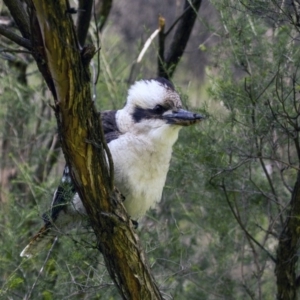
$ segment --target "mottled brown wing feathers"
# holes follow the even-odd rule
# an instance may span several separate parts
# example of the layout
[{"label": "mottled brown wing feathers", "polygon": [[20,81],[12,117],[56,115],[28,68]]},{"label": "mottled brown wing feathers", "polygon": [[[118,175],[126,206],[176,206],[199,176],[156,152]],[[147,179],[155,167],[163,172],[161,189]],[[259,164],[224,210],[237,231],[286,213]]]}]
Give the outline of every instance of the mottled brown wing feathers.
[{"label": "mottled brown wing feathers", "polygon": [[52,243],[55,238],[56,237],[50,234],[51,230],[51,226],[47,225],[44,225],[39,231],[31,240],[29,244],[24,248],[20,255],[22,257],[27,257],[29,258],[35,255],[44,250],[47,246],[48,245]]},{"label": "mottled brown wing feathers", "polygon": [[[45,226],[41,228],[39,232],[33,237],[28,245],[23,250],[20,255],[22,257],[31,257],[37,254],[46,248],[48,244],[52,243],[55,238],[55,234],[51,234],[52,222],[55,222],[61,210],[63,210],[65,205],[70,202],[70,200],[75,193],[75,189],[72,183],[67,166],[64,171],[63,179],[60,185],[56,191],[54,197],[51,209],[50,216],[46,214],[42,215],[45,222]],[[118,128],[116,121],[116,110],[102,111],[100,115],[107,144],[108,143],[118,138],[121,134]],[[66,193],[66,190],[70,190],[70,192]],[[70,195],[66,198],[66,194]],[[66,187],[71,186],[68,188]]]}]

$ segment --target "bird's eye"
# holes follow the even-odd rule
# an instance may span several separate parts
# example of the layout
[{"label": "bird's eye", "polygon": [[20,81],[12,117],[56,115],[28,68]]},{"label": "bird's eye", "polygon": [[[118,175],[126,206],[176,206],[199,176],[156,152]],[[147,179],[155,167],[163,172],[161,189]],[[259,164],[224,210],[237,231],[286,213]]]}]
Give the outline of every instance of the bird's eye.
[{"label": "bird's eye", "polygon": [[161,113],[165,112],[166,109],[161,105],[156,105],[154,108],[154,112],[158,114],[163,114]]}]

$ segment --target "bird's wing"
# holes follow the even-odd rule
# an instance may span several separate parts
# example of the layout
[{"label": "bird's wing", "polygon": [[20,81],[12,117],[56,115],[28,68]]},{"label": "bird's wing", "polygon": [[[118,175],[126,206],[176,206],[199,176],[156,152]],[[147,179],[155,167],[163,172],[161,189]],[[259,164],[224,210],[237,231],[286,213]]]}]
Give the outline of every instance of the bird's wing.
[{"label": "bird's wing", "polygon": [[[66,210],[67,206],[72,200],[76,193],[76,190],[72,180],[68,166],[66,164],[60,184],[54,194],[50,210],[48,213],[43,214],[43,218],[46,225],[55,222],[59,214],[62,210]],[[106,141],[108,143],[115,139],[119,137],[121,133],[119,132],[118,127],[116,123],[115,117],[117,110],[110,110],[108,111],[104,111],[100,113],[103,129]]]},{"label": "bird's wing", "polygon": [[68,166],[66,164],[61,181],[53,196],[51,207],[49,212],[43,214],[43,218],[45,222],[46,225],[50,225],[51,223],[55,222],[60,212],[61,211],[66,209],[67,205],[67,204],[71,203],[72,200],[76,193],[75,187],[72,181],[69,170]]},{"label": "bird's wing", "polygon": [[[31,257],[37,254],[45,248],[47,244],[49,244],[54,241],[55,235],[51,234],[51,230],[55,224],[62,210],[66,212],[68,206],[67,204],[71,202],[74,197],[76,193],[75,188],[70,176],[69,172],[69,168],[66,166],[64,170],[63,176],[60,184],[54,194],[50,210],[42,215],[45,223],[45,224],[35,236],[31,239],[29,244],[24,248],[20,255],[22,257]],[[66,214],[62,214],[62,218],[64,218]]]},{"label": "bird's wing", "polygon": [[117,111],[115,110],[109,110],[105,111],[102,111],[100,114],[101,119],[104,133],[105,137],[107,143],[109,143],[113,140],[117,139],[121,134],[118,128],[116,121],[116,115]]}]

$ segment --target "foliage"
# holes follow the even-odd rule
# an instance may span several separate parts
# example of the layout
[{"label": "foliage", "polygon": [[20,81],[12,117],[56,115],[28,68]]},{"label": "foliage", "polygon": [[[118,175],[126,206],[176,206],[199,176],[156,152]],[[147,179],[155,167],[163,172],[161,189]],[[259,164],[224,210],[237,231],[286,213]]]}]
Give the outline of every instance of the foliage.
[{"label": "foliage", "polygon": [[[208,117],[199,127],[182,130],[174,154],[162,201],[156,210],[151,211],[140,223],[138,231],[156,279],[166,298],[183,299],[274,299],[277,293],[275,267],[280,257],[276,251],[282,233],[291,214],[291,197],[297,192],[295,184],[299,170],[299,69],[300,59],[297,41],[299,34],[295,15],[291,7],[278,5],[277,1],[228,1],[212,1],[219,15],[219,23],[211,24],[210,28],[219,39],[217,47],[210,47],[211,63],[207,68],[208,78],[207,88],[209,98],[201,107]],[[62,299],[70,298],[91,299],[115,299],[119,297],[105,269],[103,260],[95,250],[96,245],[89,228],[78,229],[60,239],[55,246],[36,258],[22,261],[18,256],[21,249],[40,226],[39,217],[47,208],[61,172],[63,161],[61,155],[52,162],[53,144],[56,131],[53,114],[48,104],[48,96],[33,67],[27,73],[28,83],[24,85],[16,80],[19,72],[1,60],[0,122],[2,147],[7,146],[1,157],[1,171],[8,170],[12,172],[7,185],[1,187],[2,200],[0,215],[1,222],[0,245],[1,294],[3,298]],[[117,46],[105,48],[115,37],[110,37],[101,54],[101,72],[97,87],[97,95],[101,95],[101,101],[96,100],[98,106],[106,109],[120,107],[125,96],[126,82],[130,72],[125,63],[126,55],[120,59]],[[299,266],[295,261],[295,275],[299,274]],[[93,63],[97,68],[97,58]],[[297,250],[293,255],[298,258]],[[188,72],[182,69],[178,72]]]},{"label": "foliage", "polygon": [[[299,193],[296,183],[299,166],[299,130],[298,126],[299,116],[299,99],[297,87],[299,79],[299,53],[297,45],[298,29],[282,16],[289,16],[289,10],[280,10],[274,1],[264,5],[260,2],[240,2],[226,1],[221,4],[216,1],[216,6],[219,10],[223,29],[219,31],[220,44],[215,50],[215,69],[211,68],[211,78],[210,95],[222,104],[226,112],[218,124],[213,124],[207,142],[214,145],[209,149],[214,159],[207,165],[211,171],[209,183],[215,191],[219,189],[220,199],[228,205],[239,226],[234,230],[238,238],[232,245],[236,251],[242,274],[242,278],[238,281],[240,286],[249,297],[256,299],[273,298],[275,283],[273,269],[284,259],[276,249],[276,244],[288,239],[288,235],[282,236],[282,232],[289,219],[289,215],[297,215],[298,211],[288,208],[293,194]],[[290,278],[295,277],[298,272],[297,266]],[[281,299],[282,295],[279,287],[277,296]],[[290,247],[290,255],[297,255]],[[292,230],[295,239],[298,234]],[[262,14],[262,9],[270,14]]]}]

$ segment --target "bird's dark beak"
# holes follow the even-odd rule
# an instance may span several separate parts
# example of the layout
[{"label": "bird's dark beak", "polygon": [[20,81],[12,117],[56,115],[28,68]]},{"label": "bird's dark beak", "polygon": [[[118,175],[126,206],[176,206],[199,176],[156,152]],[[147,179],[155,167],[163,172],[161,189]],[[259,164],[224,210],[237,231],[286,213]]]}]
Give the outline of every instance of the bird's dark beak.
[{"label": "bird's dark beak", "polygon": [[188,111],[182,109],[178,109],[180,110],[174,111],[171,113],[163,115],[163,118],[168,121],[166,122],[169,124],[171,124],[183,126],[188,126],[193,124],[198,123],[204,119],[205,119],[205,117],[199,114],[198,114]]}]

